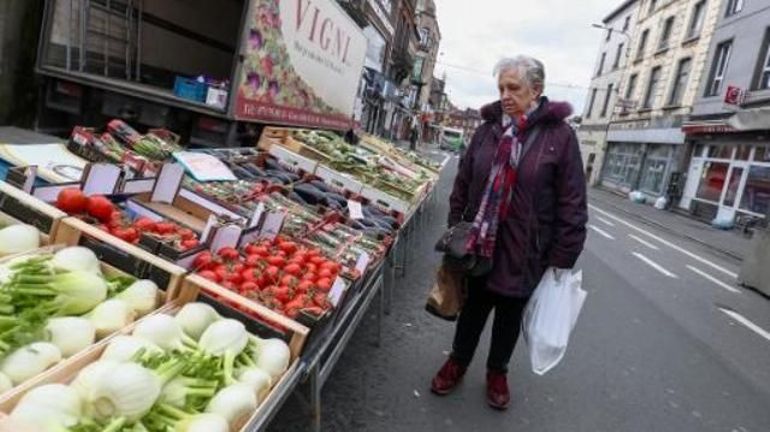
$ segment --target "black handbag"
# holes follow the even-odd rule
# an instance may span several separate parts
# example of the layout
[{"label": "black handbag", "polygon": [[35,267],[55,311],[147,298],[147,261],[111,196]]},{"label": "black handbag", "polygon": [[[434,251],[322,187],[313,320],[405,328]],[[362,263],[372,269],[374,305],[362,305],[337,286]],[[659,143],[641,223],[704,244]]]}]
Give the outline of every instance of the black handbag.
[{"label": "black handbag", "polygon": [[435,247],[436,251],[444,253],[444,264],[449,268],[466,273],[468,275],[477,277],[488,274],[492,268],[492,260],[472,253],[467,250],[468,239],[473,225],[471,222],[461,221],[447,230],[439,240]]}]

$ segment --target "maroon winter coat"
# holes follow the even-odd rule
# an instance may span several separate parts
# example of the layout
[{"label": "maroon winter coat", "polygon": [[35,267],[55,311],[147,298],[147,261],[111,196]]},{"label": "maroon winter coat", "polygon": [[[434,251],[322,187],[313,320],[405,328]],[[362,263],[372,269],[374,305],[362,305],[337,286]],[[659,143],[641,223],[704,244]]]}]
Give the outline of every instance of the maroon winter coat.
[{"label": "maroon winter coat", "polygon": [[[508,217],[499,226],[492,270],[487,279],[487,288],[494,292],[513,297],[527,297],[533,292],[548,266],[560,268],[572,268],[583,249],[587,222],[586,185],[578,143],[574,130],[563,120],[573,112],[568,103],[550,102],[543,97],[540,106],[529,118],[529,125],[519,138],[522,143],[535,125],[539,125],[540,132],[519,163],[518,181],[515,187]],[[449,225],[453,225],[461,220],[472,221],[478,210],[503,130],[501,103],[497,102],[482,108],[481,113],[485,122],[477,129],[467,150],[461,159],[450,202]]]}]

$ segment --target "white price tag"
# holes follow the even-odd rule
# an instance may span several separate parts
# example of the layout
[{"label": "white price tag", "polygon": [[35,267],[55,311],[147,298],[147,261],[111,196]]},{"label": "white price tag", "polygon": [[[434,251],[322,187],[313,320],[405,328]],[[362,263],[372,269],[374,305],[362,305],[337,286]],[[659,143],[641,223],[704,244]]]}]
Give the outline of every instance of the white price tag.
[{"label": "white price tag", "polygon": [[213,214],[208,217],[207,223],[201,235],[200,239],[202,243],[208,242],[211,232],[217,223],[217,217]]},{"label": "white price tag", "polygon": [[216,230],[211,245],[211,251],[217,251],[224,247],[238,247],[238,241],[242,233],[241,227],[234,225],[227,225]]},{"label": "white price tag", "polygon": [[86,178],[84,182],[82,190],[86,196],[101,195],[111,195],[115,193],[122,170],[119,166],[110,164],[90,164],[86,169]]},{"label": "white price tag", "polygon": [[285,213],[279,212],[271,212],[266,214],[265,220],[261,229],[260,237],[270,240],[274,240],[280,231],[282,227],[285,217]]},{"label": "white price tag", "polygon": [[28,166],[25,171],[26,178],[24,184],[22,188],[23,191],[29,194],[32,190],[36,179],[37,173],[37,166]]},{"label": "white price tag", "polygon": [[370,261],[370,257],[368,253],[364,252],[358,257],[355,267],[355,269],[361,274],[365,273],[364,272],[367,268]]},{"label": "white price tag", "polygon": [[346,288],[346,283],[341,277],[337,277],[329,293],[328,297],[331,304],[336,308],[339,303],[344,292]]},{"label": "white price tag", "polygon": [[265,206],[264,202],[259,202],[249,222],[248,227],[248,228],[252,228],[257,226],[259,223],[265,210]]},{"label": "white price tag", "polygon": [[348,206],[350,217],[353,219],[363,219],[364,217],[361,203],[357,201],[352,200],[348,200]]},{"label": "white price tag", "polygon": [[183,166],[178,163],[169,163],[163,165],[159,174],[151,197],[151,201],[169,204],[173,203],[174,199],[179,191],[185,171]]}]

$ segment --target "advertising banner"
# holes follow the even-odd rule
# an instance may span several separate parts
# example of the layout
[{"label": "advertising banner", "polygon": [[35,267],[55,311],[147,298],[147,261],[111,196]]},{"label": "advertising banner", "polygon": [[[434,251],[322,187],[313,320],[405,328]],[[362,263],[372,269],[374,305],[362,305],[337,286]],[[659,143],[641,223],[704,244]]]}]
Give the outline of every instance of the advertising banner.
[{"label": "advertising banner", "polygon": [[242,72],[237,94],[235,116],[240,120],[252,120],[290,125],[344,130],[352,126],[356,94],[361,78],[367,47],[367,40],[362,31],[334,0],[260,0],[251,2],[244,38]]}]

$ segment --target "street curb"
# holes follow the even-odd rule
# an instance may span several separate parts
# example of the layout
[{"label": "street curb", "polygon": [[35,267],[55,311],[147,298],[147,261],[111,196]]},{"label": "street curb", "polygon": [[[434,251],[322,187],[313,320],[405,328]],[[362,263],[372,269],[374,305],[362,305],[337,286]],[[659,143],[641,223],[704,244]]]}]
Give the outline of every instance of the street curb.
[{"label": "street curb", "polygon": [[671,228],[652,219],[631,211],[611,202],[605,200],[592,195],[591,199],[598,201],[641,222],[651,226],[653,226],[666,232],[696,243],[712,251],[739,262],[743,262],[743,256],[728,250],[720,248],[690,235],[679,232]]}]

